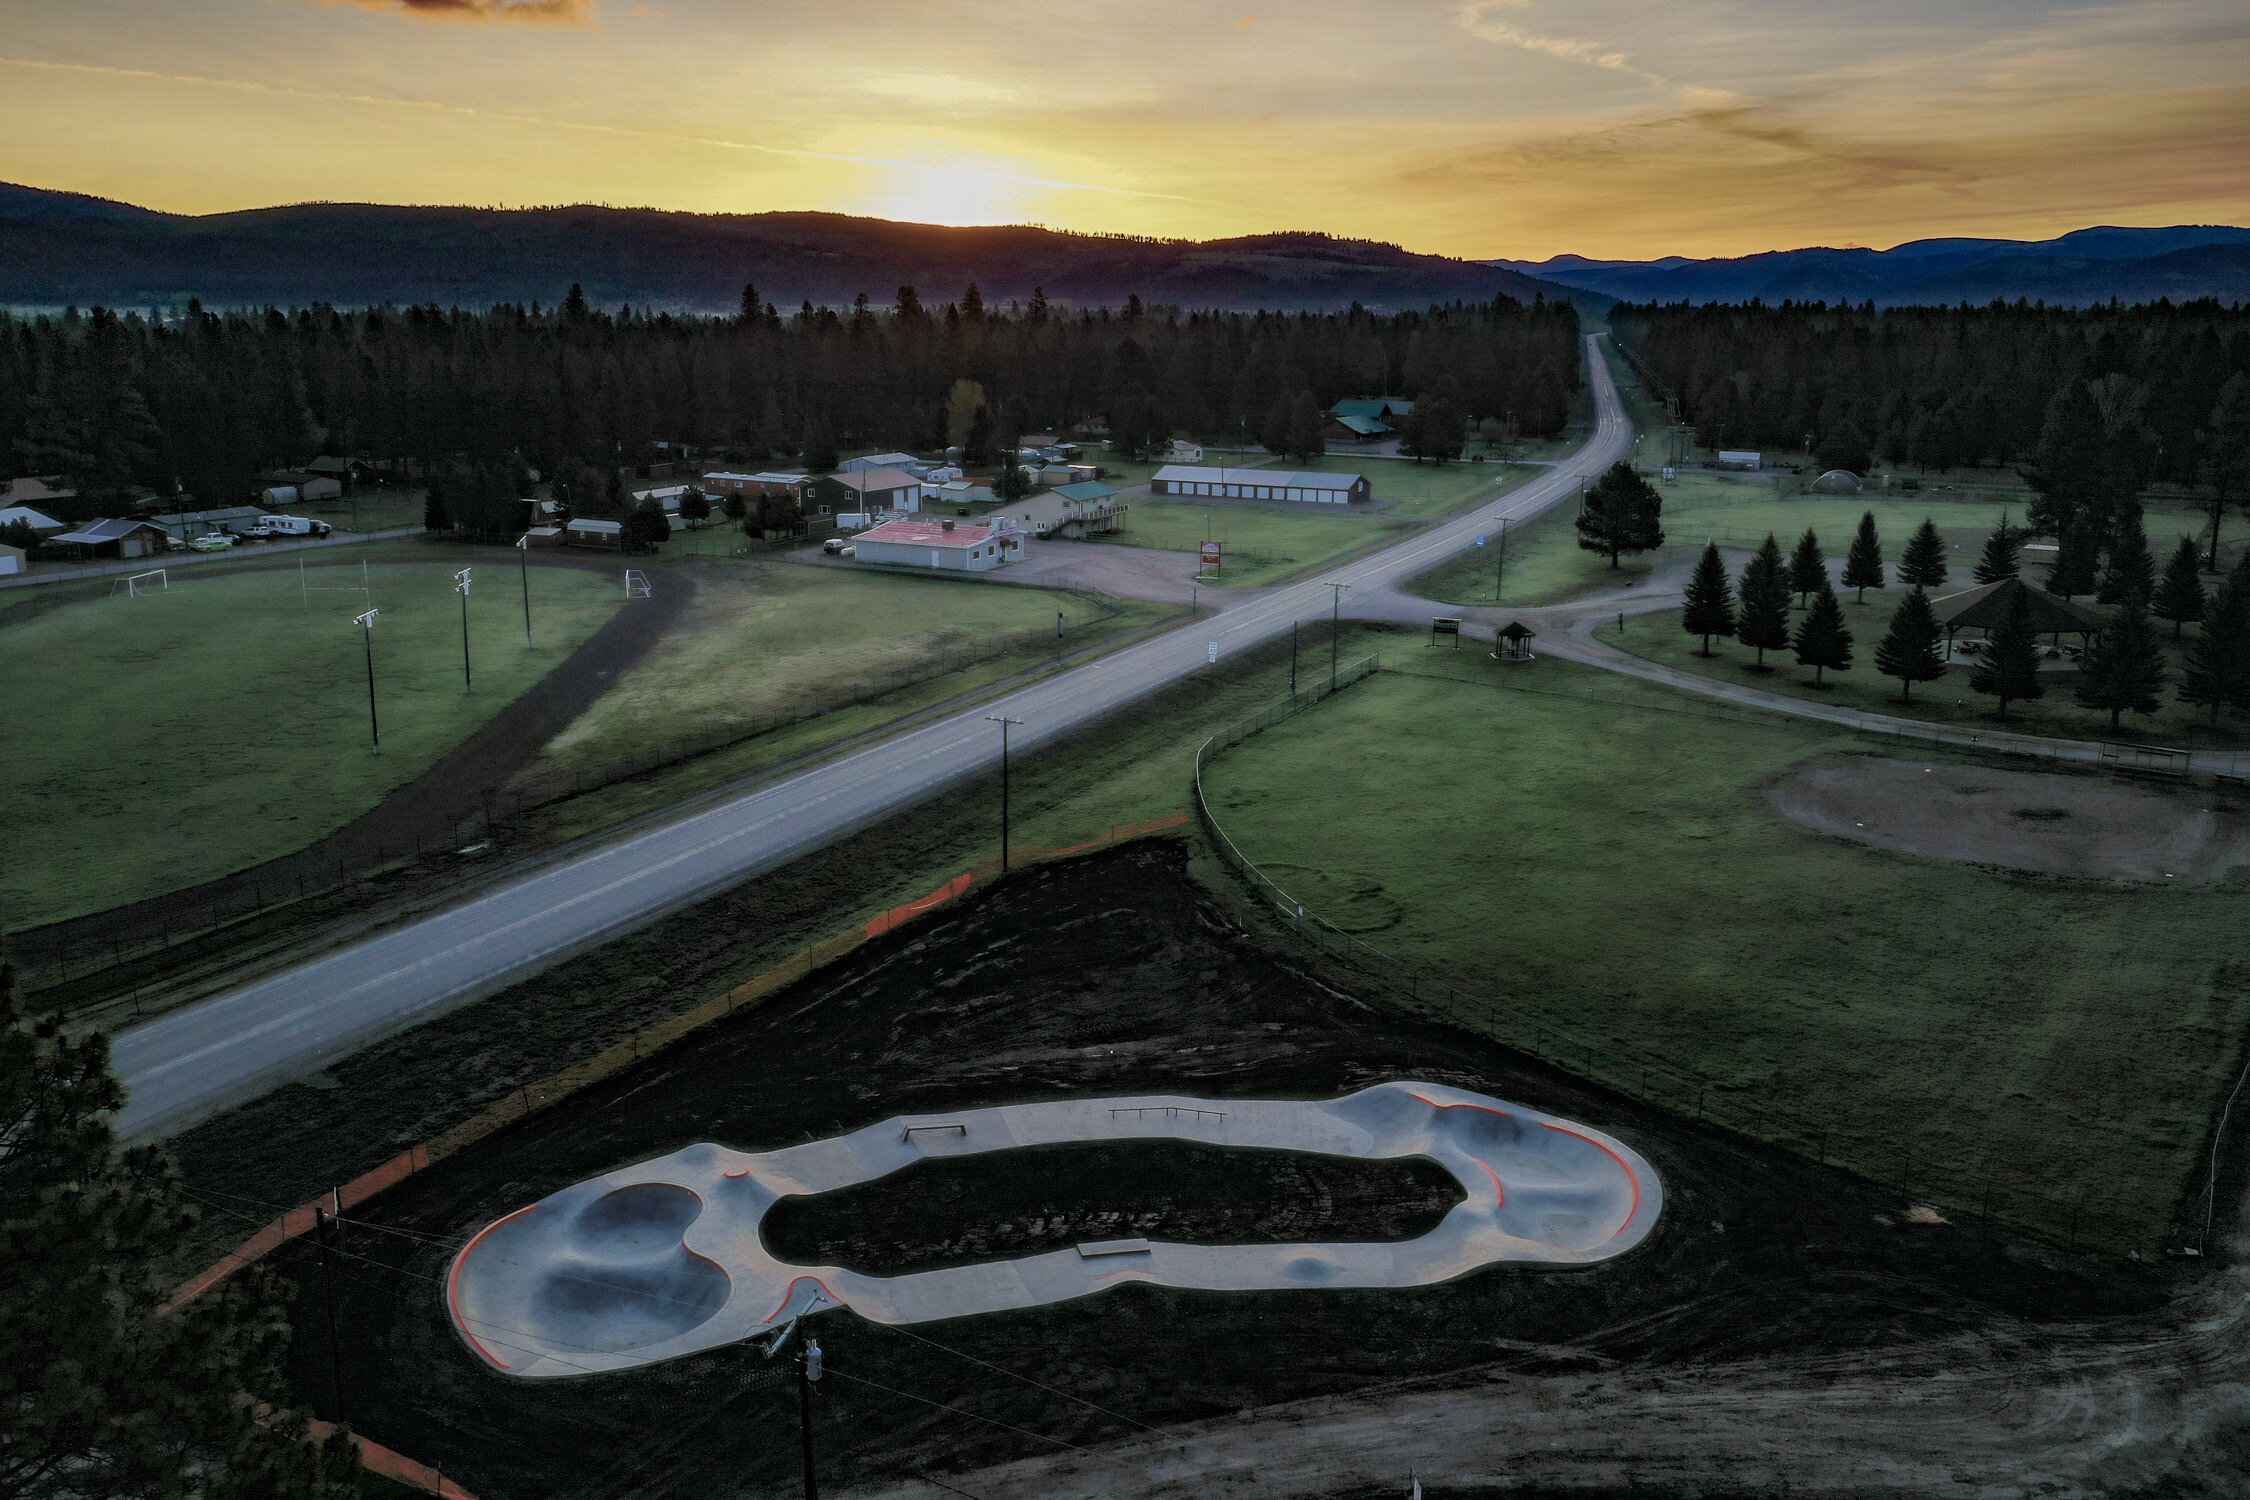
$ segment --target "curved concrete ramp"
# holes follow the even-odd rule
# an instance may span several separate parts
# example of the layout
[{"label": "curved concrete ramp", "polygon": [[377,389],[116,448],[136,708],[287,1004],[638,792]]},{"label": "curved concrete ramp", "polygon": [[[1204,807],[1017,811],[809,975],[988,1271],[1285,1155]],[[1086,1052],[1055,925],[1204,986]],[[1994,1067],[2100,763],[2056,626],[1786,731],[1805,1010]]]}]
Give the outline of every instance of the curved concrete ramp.
[{"label": "curved concrete ramp", "polygon": [[[484,1228],[456,1256],[446,1283],[448,1313],[465,1342],[495,1369],[524,1378],[564,1377],[639,1366],[733,1343],[808,1313],[842,1305],[877,1323],[912,1323],[1027,1307],[1089,1295],[1131,1279],[1205,1291],[1419,1287],[1498,1263],[1582,1266],[1625,1253],[1646,1238],[1661,1212],[1661,1181],[1639,1154],[1602,1132],[1478,1094],[1430,1083],[1386,1083],[1331,1101],[1210,1100],[1160,1095],[1037,1103],[895,1119],[843,1136],[753,1155],[705,1142],[565,1189]],[[1199,1246],[1129,1239],[1013,1259],[887,1278],[781,1262],[765,1251],[759,1223],[780,1196],[825,1192],[873,1180],[927,1158],[1120,1139],[1156,1139],[1378,1159],[1425,1156],[1451,1172],[1467,1195],[1431,1232],[1394,1243]]]}]

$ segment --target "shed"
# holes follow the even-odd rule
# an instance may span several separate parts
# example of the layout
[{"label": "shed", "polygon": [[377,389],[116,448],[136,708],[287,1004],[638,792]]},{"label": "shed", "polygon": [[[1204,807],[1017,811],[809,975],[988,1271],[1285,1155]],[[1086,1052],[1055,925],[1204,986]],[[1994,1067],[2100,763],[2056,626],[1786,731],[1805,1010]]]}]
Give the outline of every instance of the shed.
[{"label": "shed", "polygon": [[126,518],[95,520],[51,539],[56,544],[70,546],[84,555],[132,559],[166,551],[170,544],[170,536],[163,527],[151,521]]},{"label": "shed", "polygon": [[569,544],[619,549],[623,546],[623,524],[615,521],[582,519],[570,521],[564,529]]},{"label": "shed", "polygon": [[525,534],[527,545],[534,547],[559,547],[564,544],[565,534],[563,526],[544,525],[530,528]]},{"label": "shed", "polygon": [[1165,465],[1152,476],[1150,486],[1152,494],[1179,496],[1346,504],[1371,498],[1370,482],[1364,474]]}]

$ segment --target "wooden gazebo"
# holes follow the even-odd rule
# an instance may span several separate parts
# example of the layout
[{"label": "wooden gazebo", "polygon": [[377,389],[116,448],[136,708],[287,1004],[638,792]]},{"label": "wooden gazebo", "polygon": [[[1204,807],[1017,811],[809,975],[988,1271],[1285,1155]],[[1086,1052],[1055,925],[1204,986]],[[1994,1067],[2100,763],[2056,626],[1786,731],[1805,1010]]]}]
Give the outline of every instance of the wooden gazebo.
[{"label": "wooden gazebo", "polygon": [[1496,633],[1496,650],[1492,654],[1494,659],[1509,662],[1525,662],[1533,659],[1527,643],[1535,637],[1535,633],[1519,622],[1512,621]]},{"label": "wooden gazebo", "polygon": [[1963,629],[1981,630],[1987,638],[2007,621],[2017,599],[2022,598],[2034,633],[2045,635],[2077,634],[2084,641],[2107,625],[2107,616],[2097,608],[2081,605],[2038,588],[2015,576],[1931,601],[1932,614],[1945,632],[1950,656],[1956,633]]}]

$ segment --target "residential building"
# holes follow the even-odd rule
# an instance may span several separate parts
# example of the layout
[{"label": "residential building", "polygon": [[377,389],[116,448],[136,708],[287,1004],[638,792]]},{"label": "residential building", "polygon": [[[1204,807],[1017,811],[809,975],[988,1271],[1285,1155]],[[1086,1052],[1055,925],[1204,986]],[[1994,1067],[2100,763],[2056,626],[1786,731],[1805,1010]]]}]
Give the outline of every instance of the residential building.
[{"label": "residential building", "polygon": [[860,473],[889,468],[905,470],[917,464],[916,458],[910,454],[894,452],[873,454],[844,460],[838,466],[838,473]]},{"label": "residential building", "polygon": [[564,529],[568,544],[617,550],[623,547],[622,523],[615,521],[582,519],[570,521]]},{"label": "residential building", "polygon": [[1005,517],[996,517],[990,522],[905,516],[864,531],[853,540],[857,561],[937,570],[981,572],[1024,559],[1026,536]]},{"label": "residential building", "polygon": [[0,496],[11,506],[35,506],[66,503],[76,499],[77,491],[57,475],[45,478],[21,477],[0,484]]},{"label": "residential building", "polygon": [[200,536],[221,532],[240,534],[265,519],[270,513],[256,506],[235,506],[152,516],[148,518],[166,531],[175,543],[183,543]]},{"label": "residential building", "polygon": [[36,535],[43,541],[70,529],[68,523],[61,522],[27,505],[16,505],[0,508],[0,528],[20,522],[28,524]]},{"label": "residential building", "polygon": [[815,477],[803,471],[763,471],[752,473],[720,471],[704,474],[701,487],[710,495],[766,495],[785,496],[801,505]]},{"label": "residential building", "polygon": [[1243,499],[1347,504],[1371,499],[1370,482],[1364,474],[1220,468],[1167,465],[1151,476],[1151,494],[1186,497]]},{"label": "residential building", "polygon": [[1072,539],[1115,533],[1129,508],[1108,485],[1084,481],[1012,502],[992,513],[994,517],[1008,517],[1038,539],[1056,536]]},{"label": "residential building", "polygon": [[1413,412],[1414,403],[1409,399],[1394,396],[1348,398],[1335,403],[1324,415],[1333,418],[1352,417],[1368,419],[1394,428]]},{"label": "residential building", "polygon": [[883,467],[873,469],[838,473],[823,477],[811,498],[819,509],[805,513],[825,515],[846,511],[898,510],[910,512],[919,511],[926,486],[924,482],[898,468]]},{"label": "residential building", "polygon": [[1356,415],[1330,416],[1323,426],[1323,436],[1331,441],[1348,442],[1362,442],[1375,441],[1391,435],[1396,429],[1378,419]]},{"label": "residential building", "polygon": [[1201,464],[1206,453],[1201,445],[1182,439],[1175,439],[1170,442],[1169,447],[1164,457],[1166,462],[1182,464]]},{"label": "residential building", "polygon": [[91,521],[51,539],[53,544],[71,547],[77,556],[131,559],[162,553],[170,548],[170,537],[165,528],[153,522],[130,518]]}]

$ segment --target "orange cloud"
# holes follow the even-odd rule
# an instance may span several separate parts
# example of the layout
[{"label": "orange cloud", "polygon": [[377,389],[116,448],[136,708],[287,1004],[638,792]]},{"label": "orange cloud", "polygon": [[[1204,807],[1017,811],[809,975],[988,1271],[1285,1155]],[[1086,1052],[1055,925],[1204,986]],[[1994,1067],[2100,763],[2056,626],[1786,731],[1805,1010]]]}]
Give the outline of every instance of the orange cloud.
[{"label": "orange cloud", "polygon": [[593,27],[598,0],[319,0],[325,4],[349,3],[364,9],[415,16],[427,19],[484,22],[508,21],[579,27]]}]

